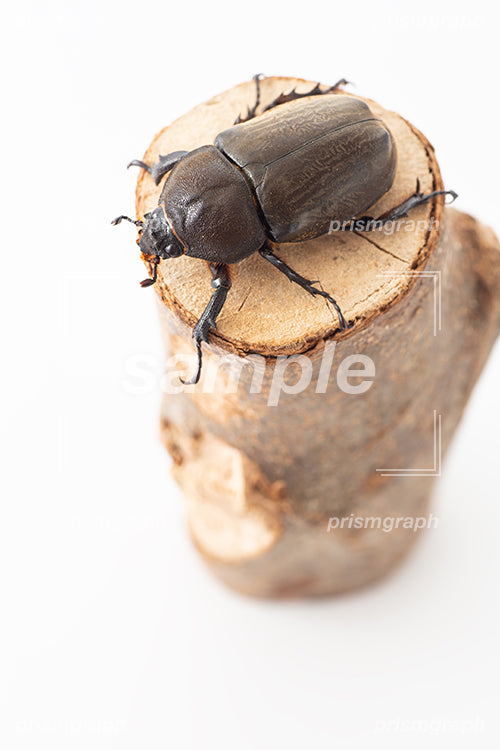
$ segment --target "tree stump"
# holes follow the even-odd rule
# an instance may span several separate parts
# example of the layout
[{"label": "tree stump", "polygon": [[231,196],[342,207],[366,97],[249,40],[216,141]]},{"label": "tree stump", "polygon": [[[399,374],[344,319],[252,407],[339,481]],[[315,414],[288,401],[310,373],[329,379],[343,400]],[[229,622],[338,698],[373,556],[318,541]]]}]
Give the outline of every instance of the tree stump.
[{"label": "tree stump", "polygon": [[[467,215],[445,206],[443,197],[412,210],[409,223],[391,232],[386,228],[368,232],[335,232],[307,242],[281,245],[276,253],[306,278],[315,279],[336,298],[352,328],[339,332],[336,313],[324,298],[314,298],[288,280],[256,254],[232,268],[233,285],[208,346],[204,345],[204,376],[198,385],[165,394],[162,415],[162,437],[173,458],[173,473],[186,498],[189,526],[198,549],[218,576],[240,592],[263,596],[334,594],[364,585],[385,575],[408,552],[418,534],[400,519],[427,518],[431,488],[465,405],[499,330],[500,315],[500,247],[492,231]],[[168,355],[193,354],[192,329],[211,295],[209,268],[202,261],[185,257],[160,263],[157,290]],[[158,133],[144,157],[151,164],[162,154],[209,144],[256,100],[254,83],[248,81],[200,105]],[[397,143],[398,165],[392,188],[366,213],[376,217],[414,193],[417,177],[424,192],[442,189],[442,180],[432,146],[408,121],[366,99],[373,112],[387,123]],[[261,108],[283,92],[311,90],[313,83],[291,78],[263,79]],[[161,190],[145,172],[138,177],[137,218],[156,207]],[[245,364],[236,383],[224,364],[229,353]],[[369,362],[373,363],[372,381],[352,393],[369,376],[348,374]],[[305,372],[312,377],[308,387],[299,387]],[[263,381],[260,390],[252,387],[254,377]],[[283,385],[276,390],[276,371]],[[284,355],[304,355],[290,360]]]}]

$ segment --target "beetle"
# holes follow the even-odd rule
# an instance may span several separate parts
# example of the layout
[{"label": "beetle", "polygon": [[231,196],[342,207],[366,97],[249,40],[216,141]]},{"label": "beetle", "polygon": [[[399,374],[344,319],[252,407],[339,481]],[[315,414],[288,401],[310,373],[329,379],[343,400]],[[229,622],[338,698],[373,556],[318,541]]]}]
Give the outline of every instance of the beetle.
[{"label": "beetle", "polygon": [[318,84],[309,92],[282,94],[256,114],[260,101],[260,76],[255,76],[256,100],[244,118],[239,117],[233,126],[218,134],[214,142],[191,151],[177,151],[161,157],[153,166],[134,159],[128,166],[138,166],[148,172],[157,185],[167,176],[156,208],[139,220],[120,215],[111,223],[118,224],[124,219],[139,227],[138,243],[143,259],[152,263],[152,277],[140,282],[143,287],[156,283],[159,261],[186,255],[206,261],[211,271],[213,293],[193,332],[198,358],[196,373],[185,385],[199,382],[202,364],[202,342],[208,342],[209,329],[214,328],[231,286],[230,266],[257,252],[277,269],[312,295],[322,296],[335,307],[341,331],[349,327],[335,298],[296,272],[275,254],[273,243],[300,242],[326,234],[332,220],[346,225],[355,218],[356,229],[365,231],[406,216],[409,210],[439,195],[458,196],[452,191],[439,190],[424,194],[420,192],[418,179],[416,190],[408,199],[376,219],[362,214],[392,187],[398,155],[393,136],[385,123],[375,116],[363,100],[344,94],[342,87],[348,83],[344,78],[325,90]]}]

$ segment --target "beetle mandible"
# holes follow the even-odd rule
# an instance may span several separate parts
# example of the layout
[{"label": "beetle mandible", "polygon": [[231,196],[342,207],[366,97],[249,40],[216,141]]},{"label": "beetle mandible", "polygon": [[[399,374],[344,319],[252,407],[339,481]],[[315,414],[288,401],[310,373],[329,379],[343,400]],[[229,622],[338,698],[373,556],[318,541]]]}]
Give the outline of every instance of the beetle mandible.
[{"label": "beetle mandible", "polygon": [[260,76],[255,76],[256,100],[244,118],[238,118],[232,127],[218,134],[213,144],[190,151],[177,151],[161,157],[153,166],[136,159],[129,163],[147,171],[157,184],[167,175],[157,207],[138,221],[121,215],[111,222],[116,225],[125,218],[140,229],[138,243],[143,259],[152,263],[152,277],[140,282],[143,287],[155,284],[159,261],[184,255],[208,261],[212,276],[213,295],[193,330],[198,358],[196,373],[185,385],[199,382],[202,363],[202,342],[207,342],[210,329],[214,328],[231,286],[230,266],[256,252],[309,293],[326,298],[336,309],[340,330],[349,327],[335,299],[296,272],[276,255],[272,243],[299,242],[326,234],[332,220],[346,224],[355,219],[357,229],[368,230],[406,216],[409,210],[439,195],[458,196],[452,191],[439,190],[424,194],[420,192],[418,179],[416,190],[408,199],[376,219],[361,215],[391,188],[396,167],[397,155],[393,136],[384,122],[375,116],[363,100],[343,94],[344,78],[324,91],[318,83],[310,92],[282,94],[256,115],[260,102]]}]

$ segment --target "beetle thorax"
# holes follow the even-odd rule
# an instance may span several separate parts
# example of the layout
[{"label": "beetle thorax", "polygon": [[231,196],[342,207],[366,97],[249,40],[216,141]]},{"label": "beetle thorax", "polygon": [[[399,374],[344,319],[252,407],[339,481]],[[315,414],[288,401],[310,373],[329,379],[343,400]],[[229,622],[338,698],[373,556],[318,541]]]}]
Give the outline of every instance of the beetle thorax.
[{"label": "beetle thorax", "polygon": [[252,192],[241,170],[233,164],[214,146],[204,146],[194,151],[180,162],[170,173],[165,183],[159,202],[171,222],[174,233],[185,247],[187,255],[216,263],[235,263],[255,252],[263,245],[266,235],[256,207]]}]

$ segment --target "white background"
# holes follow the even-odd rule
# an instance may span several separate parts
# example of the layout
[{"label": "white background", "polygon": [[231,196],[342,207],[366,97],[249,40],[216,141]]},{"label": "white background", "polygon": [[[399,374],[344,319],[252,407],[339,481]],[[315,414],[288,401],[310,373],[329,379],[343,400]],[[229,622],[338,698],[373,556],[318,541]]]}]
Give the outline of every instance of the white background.
[{"label": "white background", "polygon": [[3,748],[121,749],[344,748],[497,747],[500,739],[498,619],[499,527],[498,439],[500,351],[497,346],[476,389],[444,467],[434,499],[439,528],[426,534],[407,563],[387,581],[362,593],[326,601],[268,602],[248,600],[228,591],[205,570],[186,536],[182,498],[169,476],[169,461],[158,441],[159,386],[139,396],[127,389],[126,363],[130,355],[143,354],[162,361],[154,293],[141,290],[137,282],[144,275],[130,226],[110,227],[111,217],[134,210],[135,173],[124,171],[128,159],[141,156],[156,131],[199,102],[261,71],[333,82],[343,75],[357,84],[356,91],[404,114],[430,138],[436,148],[446,185],[461,193],[457,205],[500,230],[498,206],[498,13],[489,2],[342,3],[334,4],[107,2],[77,2],[11,3],[2,19],[2,376],[3,380],[1,502],[0,737]]}]

